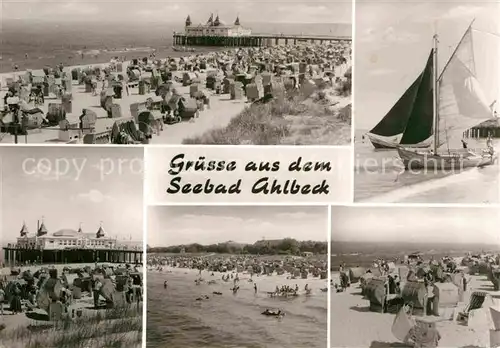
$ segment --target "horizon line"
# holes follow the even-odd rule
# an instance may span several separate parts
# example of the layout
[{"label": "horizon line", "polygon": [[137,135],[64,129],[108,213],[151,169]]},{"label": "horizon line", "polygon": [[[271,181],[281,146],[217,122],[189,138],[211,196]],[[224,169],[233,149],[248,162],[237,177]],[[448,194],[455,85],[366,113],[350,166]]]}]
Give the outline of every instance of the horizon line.
[{"label": "horizon line", "polygon": [[379,241],[371,240],[333,240],[333,239],[329,242],[334,243],[366,243],[381,244],[385,243],[412,244],[423,243],[432,245],[433,244],[439,244],[472,245],[484,245],[484,246],[492,244],[500,248],[500,244],[493,242],[474,242],[472,243],[468,241],[464,242],[450,241],[451,242],[445,241],[435,241],[431,242],[419,241],[407,241],[383,240]]},{"label": "horizon line", "polygon": [[294,238],[288,237],[284,237],[286,238],[272,239],[263,239],[257,240],[254,242],[239,242],[231,240],[220,242],[216,242],[209,244],[203,244],[195,242],[188,243],[182,244],[174,244],[165,246],[150,246],[148,245],[149,248],[154,248],[171,247],[189,245],[198,244],[202,246],[207,246],[217,244],[221,244],[232,243],[237,244],[250,245],[263,241],[281,241],[285,239],[293,239],[299,242],[311,242],[324,243],[328,243],[328,241],[327,240],[323,241],[315,240],[299,240]]}]

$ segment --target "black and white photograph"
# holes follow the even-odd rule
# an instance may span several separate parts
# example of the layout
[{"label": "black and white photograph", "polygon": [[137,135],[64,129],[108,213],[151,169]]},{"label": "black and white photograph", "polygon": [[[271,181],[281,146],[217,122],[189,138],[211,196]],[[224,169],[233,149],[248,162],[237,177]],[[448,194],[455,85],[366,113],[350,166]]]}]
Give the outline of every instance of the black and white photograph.
[{"label": "black and white photograph", "polygon": [[352,1],[310,2],[300,0],[269,2],[261,0],[216,2],[204,0],[193,2],[160,0],[137,3],[120,0],[100,1],[75,0],[43,1],[33,0],[19,1],[5,1],[2,6],[0,73],[2,108],[0,114],[0,143],[119,144],[335,145],[351,145],[351,81]]},{"label": "black and white photograph", "polygon": [[381,1],[356,1],[355,18],[356,22],[355,141],[355,201],[375,203],[449,203],[494,204],[499,202],[499,170],[497,158],[498,139],[500,135],[497,111],[497,101],[500,95],[500,34],[498,22],[500,7],[499,2],[467,1],[380,2]]},{"label": "black and white photograph", "polygon": [[463,348],[496,347],[500,345],[500,236],[497,231],[500,220],[499,208],[399,207],[377,207],[373,206],[343,207],[332,207],[331,218],[331,298],[330,347],[335,348],[367,347],[374,348],[401,347],[459,347]]},{"label": "black and white photograph", "polygon": [[157,206],[148,208],[147,291],[147,347],[192,348],[217,348],[242,347],[255,348],[302,347],[323,348],[327,346],[328,279],[328,208],[319,206]]},{"label": "black and white photograph", "polygon": [[0,257],[0,345],[4,347],[23,348],[47,347],[62,348],[142,347],[143,292],[143,193],[142,172],[143,152],[141,148],[25,147],[0,147],[0,239],[2,250]]}]

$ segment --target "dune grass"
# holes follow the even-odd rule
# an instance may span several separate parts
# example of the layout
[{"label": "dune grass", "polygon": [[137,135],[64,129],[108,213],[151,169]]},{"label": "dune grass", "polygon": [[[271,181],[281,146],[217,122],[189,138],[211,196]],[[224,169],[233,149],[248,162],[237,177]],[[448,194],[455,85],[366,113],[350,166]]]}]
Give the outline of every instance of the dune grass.
[{"label": "dune grass", "polygon": [[140,347],[142,340],[142,309],[134,307],[122,307],[108,310],[80,318],[68,318],[55,322],[45,322],[21,326],[12,330],[0,332],[0,341],[4,342],[6,346],[14,348],[20,347],[33,348],[89,348],[94,347],[117,348]]},{"label": "dune grass", "polygon": [[351,136],[351,115],[334,104],[350,97],[350,82],[346,81],[329,88],[327,85],[319,86],[314,90],[303,90],[289,92],[284,96],[275,98],[266,103],[260,104],[255,103],[248,106],[238,115],[232,119],[226,128],[215,129],[196,137],[185,139],[182,144],[229,145],[249,144],[254,145],[276,145],[280,144],[299,145],[317,144],[332,145],[349,144]]}]

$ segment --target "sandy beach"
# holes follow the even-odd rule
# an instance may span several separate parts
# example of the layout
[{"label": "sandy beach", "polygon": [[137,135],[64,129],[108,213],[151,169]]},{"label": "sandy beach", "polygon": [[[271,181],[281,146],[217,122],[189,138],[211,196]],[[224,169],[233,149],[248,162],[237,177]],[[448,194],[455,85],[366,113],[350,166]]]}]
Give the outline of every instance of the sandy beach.
[{"label": "sandy beach", "polygon": [[[399,347],[411,347],[398,342],[390,330],[396,315],[385,313],[383,314],[369,311],[369,301],[363,298],[359,284],[353,284],[345,293],[338,293],[332,292],[331,303],[331,348],[344,347],[368,347],[372,348]],[[452,321],[437,322],[437,327],[442,337],[439,347],[490,347],[490,326],[476,327],[464,326]],[[500,292],[494,292],[490,281],[484,276],[471,276],[470,289],[463,297],[468,300],[472,291],[486,291],[494,297],[494,304],[500,307]],[[457,314],[464,309],[467,303],[461,302],[453,311]],[[340,283],[338,273],[333,273],[332,278],[335,282]]]},{"label": "sandy beach", "polygon": [[[4,290],[8,298],[12,297],[11,283],[20,284],[22,313],[14,313],[11,306],[7,303],[3,304],[3,313],[0,317],[0,339],[10,347],[35,347],[41,345],[53,347],[101,347],[116,344],[124,344],[128,347],[141,347],[142,335],[142,301],[118,304],[118,298],[114,298],[114,306],[104,305],[102,301],[106,299],[106,292],[102,293],[101,303],[100,307],[95,307],[95,301],[90,292],[85,289],[75,290],[76,285],[71,283],[74,276],[66,270],[71,269],[94,269],[97,264],[60,264],[56,265],[44,265],[24,266],[15,269],[20,271],[19,276],[11,275],[11,268],[0,268],[0,276],[3,280],[3,285],[7,284]],[[24,299],[24,284],[28,283],[27,272],[35,275],[48,271],[55,270],[61,275],[60,279],[62,288],[57,285],[51,290],[42,282],[37,288],[36,303],[29,303],[33,300]],[[65,300],[65,308],[60,319],[51,308],[48,312],[41,292],[49,291],[49,296],[62,296],[61,292],[66,286],[72,293],[70,299]],[[99,264],[98,268],[111,268],[111,264]],[[142,272],[142,268],[138,267],[137,271]],[[39,279],[35,277],[35,285]],[[112,276],[113,282],[116,277]]]},{"label": "sandy beach", "polygon": [[[228,95],[217,95],[208,91],[211,104],[210,108],[203,111],[200,117],[192,122],[183,122],[173,125],[165,125],[163,132],[152,138],[151,144],[180,144],[184,139],[201,135],[211,129],[225,127],[233,117],[242,111],[246,102],[242,100],[230,100]],[[100,117],[106,112],[99,106],[100,96],[94,96],[90,93],[85,93],[85,85],[78,85],[78,81],[73,81],[72,86],[72,112],[65,114],[69,122],[77,122],[84,108],[92,110]],[[42,128],[41,132],[33,132],[26,136],[19,136],[19,143],[35,144],[42,143],[66,143],[59,140],[59,127]],[[121,99],[115,99],[113,103],[120,104],[122,112],[122,118],[125,119],[131,116],[130,105],[134,103],[143,102],[150,97],[156,96],[153,91],[144,95],[139,95],[138,87],[128,89],[130,95],[123,94]],[[4,87],[6,79],[23,75],[27,72],[22,71],[14,73],[0,73],[0,78],[2,89],[0,93],[1,101],[8,90]],[[38,106],[46,115],[50,103],[60,103],[59,99],[46,97],[44,104]],[[189,86],[183,86],[179,83],[174,82],[175,87],[182,96],[189,97]],[[69,72],[74,68],[99,67],[105,67],[110,63],[85,65],[67,67],[63,70]],[[0,143],[14,143],[14,135],[2,133],[0,137]],[[132,62],[128,61],[123,63],[124,70]],[[178,72],[178,76],[182,76],[182,72]]]}]

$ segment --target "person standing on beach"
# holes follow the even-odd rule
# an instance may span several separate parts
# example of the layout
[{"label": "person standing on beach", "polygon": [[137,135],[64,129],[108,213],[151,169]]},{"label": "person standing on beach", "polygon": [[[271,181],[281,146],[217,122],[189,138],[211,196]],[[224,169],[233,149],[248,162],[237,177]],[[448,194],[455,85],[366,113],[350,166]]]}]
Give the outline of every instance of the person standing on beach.
[{"label": "person standing on beach", "polygon": [[1,287],[0,290],[0,314],[3,318],[4,312],[3,305],[5,298],[5,293],[3,289]]},{"label": "person standing on beach", "polygon": [[164,281],[164,289],[167,289],[167,281]]},{"label": "person standing on beach", "polygon": [[257,286],[255,282],[254,284],[254,291],[256,295],[257,293]]},{"label": "person standing on beach", "polygon": [[99,305],[99,302],[100,290],[102,286],[102,285],[99,279],[96,279],[94,283],[93,291],[94,303],[94,307],[97,309]]}]

